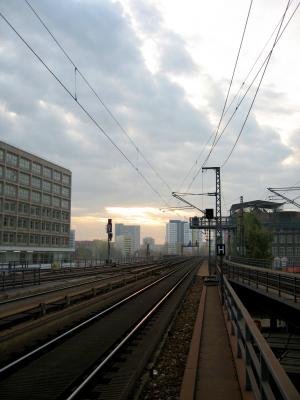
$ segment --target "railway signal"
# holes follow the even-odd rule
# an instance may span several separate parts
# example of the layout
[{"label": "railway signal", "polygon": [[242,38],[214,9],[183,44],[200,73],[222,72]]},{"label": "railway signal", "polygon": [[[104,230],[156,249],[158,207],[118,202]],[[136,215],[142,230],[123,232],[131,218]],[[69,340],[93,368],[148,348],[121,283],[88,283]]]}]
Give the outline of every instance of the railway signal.
[{"label": "railway signal", "polygon": [[106,262],[107,264],[111,264],[110,255],[111,248],[110,243],[113,237],[112,228],[112,219],[108,219],[108,222],[106,226],[106,230],[108,238],[108,254]]}]

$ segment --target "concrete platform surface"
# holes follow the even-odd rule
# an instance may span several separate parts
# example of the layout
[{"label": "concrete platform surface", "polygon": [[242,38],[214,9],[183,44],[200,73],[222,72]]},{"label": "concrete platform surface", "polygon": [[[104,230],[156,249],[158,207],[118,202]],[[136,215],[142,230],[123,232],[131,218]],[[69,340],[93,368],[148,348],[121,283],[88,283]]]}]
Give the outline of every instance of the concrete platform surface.
[{"label": "concrete platform surface", "polygon": [[226,328],[217,286],[207,286],[206,300],[203,325],[201,339],[197,379],[195,394],[195,400],[222,400],[226,399],[235,400],[240,400],[242,397],[239,385]]}]

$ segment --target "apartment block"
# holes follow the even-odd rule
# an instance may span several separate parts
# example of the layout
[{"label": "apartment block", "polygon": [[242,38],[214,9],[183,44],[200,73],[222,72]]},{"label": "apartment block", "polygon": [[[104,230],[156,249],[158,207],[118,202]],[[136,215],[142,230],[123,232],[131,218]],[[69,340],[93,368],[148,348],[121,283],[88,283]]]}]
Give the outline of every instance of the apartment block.
[{"label": "apartment block", "polygon": [[67,258],[74,249],[70,244],[71,193],[72,174],[70,170],[15,147],[0,141],[0,262],[14,261],[43,262],[49,262],[60,259]]}]

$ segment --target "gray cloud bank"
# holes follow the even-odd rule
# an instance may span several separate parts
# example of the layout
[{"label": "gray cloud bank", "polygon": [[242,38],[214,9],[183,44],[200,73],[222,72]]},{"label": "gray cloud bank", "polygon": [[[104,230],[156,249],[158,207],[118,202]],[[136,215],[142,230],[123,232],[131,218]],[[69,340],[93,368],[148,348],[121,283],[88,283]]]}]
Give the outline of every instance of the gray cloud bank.
[{"label": "gray cloud bank", "polygon": [[[144,2],[136,2],[136,11],[144,34],[154,35],[159,47],[160,67],[155,75],[148,70],[141,50],[142,44],[132,25],[131,20],[119,3],[106,1],[90,2],[42,0],[32,1],[33,5],[113,112],[151,163],[175,190],[214,128],[208,117],[208,109],[198,110],[189,102],[183,88],[170,79],[170,75],[193,74],[201,73],[200,68],[195,65],[187,50],[185,41],[176,34],[165,30],[158,10],[145,6]],[[161,206],[161,202],[150,190],[122,157],[87,118],[2,20],[0,26],[1,43],[0,50],[0,132],[3,140],[65,166],[73,171],[73,206],[82,212],[99,213],[107,206]],[[229,199],[247,192],[254,196],[267,185],[280,182],[283,159],[290,155],[290,150],[282,145],[277,133],[259,125],[252,116],[237,153],[224,174],[223,186]],[[16,0],[1,3],[2,11],[32,46],[60,77],[70,90],[74,92],[74,70],[25,4]],[[122,133],[95,99],[79,77],[77,83],[77,97],[128,156],[143,172],[156,188],[166,195],[170,195]],[[216,149],[212,163],[220,163],[231,147],[234,136],[226,136]],[[211,96],[210,108],[219,114],[215,107],[221,101]],[[217,81],[212,91],[219,94]],[[211,76],[207,84],[213,85]],[[291,170],[291,182],[295,173]]]}]

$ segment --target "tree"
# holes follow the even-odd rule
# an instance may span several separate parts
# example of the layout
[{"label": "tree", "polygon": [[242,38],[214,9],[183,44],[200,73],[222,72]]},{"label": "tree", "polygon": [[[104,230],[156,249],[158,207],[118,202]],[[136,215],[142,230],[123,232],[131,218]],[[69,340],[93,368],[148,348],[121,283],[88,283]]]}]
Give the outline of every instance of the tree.
[{"label": "tree", "polygon": [[272,258],[271,249],[271,244],[273,239],[273,235],[269,231],[263,227],[254,212],[245,212],[244,215],[244,225],[245,239],[246,257],[251,258],[255,258],[268,259]]}]

